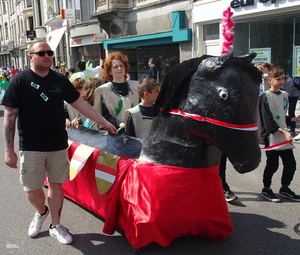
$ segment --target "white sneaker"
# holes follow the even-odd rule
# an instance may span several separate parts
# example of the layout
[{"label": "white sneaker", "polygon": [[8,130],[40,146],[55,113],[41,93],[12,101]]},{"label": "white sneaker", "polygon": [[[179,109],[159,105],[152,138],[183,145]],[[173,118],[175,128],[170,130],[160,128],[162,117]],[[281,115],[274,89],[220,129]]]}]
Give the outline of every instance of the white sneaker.
[{"label": "white sneaker", "polygon": [[37,236],[41,228],[44,221],[48,215],[49,214],[49,210],[47,206],[47,211],[45,215],[42,216],[42,215],[37,212],[36,212],[32,221],[29,227],[28,231],[28,235],[29,237],[33,237]]},{"label": "white sneaker", "polygon": [[294,141],[295,139],[296,141],[300,140],[300,132],[298,135],[294,137]]},{"label": "white sneaker", "polygon": [[60,243],[65,244],[69,244],[73,242],[73,240],[72,236],[68,233],[68,229],[59,224],[56,224],[52,229],[50,225],[50,227],[49,232],[50,236],[55,237]]}]

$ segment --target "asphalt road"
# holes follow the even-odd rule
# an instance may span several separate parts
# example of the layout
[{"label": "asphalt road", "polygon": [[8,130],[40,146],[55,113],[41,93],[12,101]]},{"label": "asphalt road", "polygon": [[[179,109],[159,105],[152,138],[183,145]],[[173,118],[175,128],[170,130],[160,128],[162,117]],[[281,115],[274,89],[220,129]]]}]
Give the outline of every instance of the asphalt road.
[{"label": "asphalt road", "polygon": [[[260,195],[262,184],[262,174],[265,163],[265,156],[263,153],[261,165],[255,170],[249,173],[241,175],[232,168],[228,162],[227,179],[232,190],[238,195],[239,199],[228,205],[234,229],[233,233],[228,237],[220,241],[216,241],[205,237],[180,237],[173,241],[169,247],[163,247],[154,243],[141,248],[139,254],[152,255],[183,255],[187,254],[212,255],[293,255],[300,254],[300,203],[282,199],[282,203],[273,203],[263,199]],[[104,220],[99,217],[65,198],[61,223],[68,228],[73,235],[75,241],[70,245],[63,245],[48,234],[48,228],[51,222],[49,216],[45,221],[40,234],[35,238],[27,237],[27,230],[35,211],[28,201],[19,180],[18,170],[6,167],[2,157],[0,167],[0,222],[1,226],[0,243],[0,254],[26,254],[31,255],[64,254],[69,255],[86,254],[90,255],[97,254],[105,255],[132,254],[131,246],[127,241],[120,229],[111,236],[106,235],[101,232]],[[300,142],[295,142],[296,147],[294,151],[298,164],[298,169],[290,188],[300,195],[300,159]],[[274,177],[272,187],[274,192],[278,192],[280,185],[281,167]],[[0,106],[0,128],[2,131],[3,115],[3,106]],[[1,134],[0,143],[0,151],[2,156],[4,155],[3,142],[3,137]]]}]

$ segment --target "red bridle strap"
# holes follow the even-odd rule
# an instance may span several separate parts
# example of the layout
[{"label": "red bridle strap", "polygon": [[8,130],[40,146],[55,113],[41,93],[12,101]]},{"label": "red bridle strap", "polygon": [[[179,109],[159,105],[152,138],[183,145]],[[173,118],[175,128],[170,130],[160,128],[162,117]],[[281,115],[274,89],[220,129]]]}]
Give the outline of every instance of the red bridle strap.
[{"label": "red bridle strap", "polygon": [[[209,118],[200,116],[199,115],[187,113],[180,110],[172,109],[168,112],[171,114],[177,115],[193,119],[199,121],[203,121],[211,123],[216,125],[225,127],[238,130],[249,131],[255,131],[258,129],[256,123],[252,124],[241,125],[233,124],[228,123]],[[285,145],[286,144],[291,143],[291,140],[287,141],[285,141],[281,143],[276,144],[272,146],[266,147],[261,149],[261,151],[264,151],[275,150]],[[164,108],[160,108],[161,111]]]},{"label": "red bridle strap", "polygon": [[292,140],[287,140],[289,141],[285,141],[271,146],[267,147],[261,149],[261,151],[267,151],[279,149],[279,148],[285,146],[283,145],[291,143]]},{"label": "red bridle strap", "polygon": [[[189,118],[199,121],[203,121],[217,125],[233,129],[247,131],[256,131],[257,129],[257,123],[252,124],[248,124],[242,125],[232,124],[209,118],[200,116],[199,115],[187,113],[180,110],[178,110],[172,109],[168,112],[175,115],[178,115]],[[159,109],[162,110],[162,109],[163,108]]]}]

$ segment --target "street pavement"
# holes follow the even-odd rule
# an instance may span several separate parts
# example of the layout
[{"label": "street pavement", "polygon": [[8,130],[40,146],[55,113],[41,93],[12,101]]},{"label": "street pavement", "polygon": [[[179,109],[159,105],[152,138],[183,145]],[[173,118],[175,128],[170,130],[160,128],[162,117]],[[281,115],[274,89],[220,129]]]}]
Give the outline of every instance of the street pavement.
[{"label": "street pavement", "polygon": [[[228,237],[220,241],[216,241],[205,237],[180,237],[174,240],[169,247],[162,247],[156,243],[150,244],[140,249],[140,254],[147,255],[203,255],[293,255],[300,254],[300,204],[283,198],[280,203],[271,203],[260,196],[262,185],[262,175],[265,164],[265,156],[263,152],[261,162],[257,169],[249,173],[240,174],[235,171],[230,163],[227,163],[227,179],[230,186],[239,199],[228,204],[231,218],[234,228],[233,233]],[[103,219],[65,198],[62,214],[61,223],[68,228],[73,235],[75,241],[70,245],[62,245],[47,233],[50,223],[50,216],[46,219],[39,235],[35,238],[27,237],[27,230],[35,211],[27,200],[26,195],[19,182],[18,169],[11,169],[6,166],[2,157],[0,168],[0,222],[1,226],[0,245],[0,254],[45,255],[59,254],[74,255],[81,254],[118,255],[134,254],[122,231],[118,229],[112,236],[102,234]],[[296,147],[294,153],[299,165],[290,188],[300,195],[300,142],[294,142]],[[274,176],[272,187],[276,194],[280,188],[281,164],[279,170]],[[0,130],[3,126],[3,106],[0,106]],[[0,151],[2,156],[4,155],[3,138],[1,134],[0,143]],[[298,126],[296,131],[300,132]]]}]

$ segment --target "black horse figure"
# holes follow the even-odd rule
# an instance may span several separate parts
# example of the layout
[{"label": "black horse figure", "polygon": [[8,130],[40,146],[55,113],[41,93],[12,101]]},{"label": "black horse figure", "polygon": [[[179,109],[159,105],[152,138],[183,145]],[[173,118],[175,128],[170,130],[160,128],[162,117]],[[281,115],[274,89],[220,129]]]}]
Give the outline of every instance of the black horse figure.
[{"label": "black horse figure", "polygon": [[216,57],[206,55],[186,61],[171,70],[166,77],[155,105],[155,112],[156,116],[153,121],[152,128],[148,137],[144,141],[124,135],[115,135],[102,131],[95,131],[81,128],[79,132],[73,129],[68,129],[69,139],[107,151],[118,155],[136,159],[140,156],[140,160],[166,165],[191,168],[207,167],[219,164],[220,151],[224,152],[239,173],[246,173],[256,168],[260,162],[260,149],[257,142],[256,121],[255,109],[261,76],[257,68],[251,64],[251,60],[255,57],[255,53],[235,58],[231,53]]},{"label": "black horse figure", "polygon": [[217,57],[207,56],[186,61],[174,68],[166,77],[155,105],[155,111],[157,115],[153,121],[152,128],[148,137],[144,140],[141,155],[142,160],[173,166],[179,166],[192,168],[213,166],[219,163],[219,150],[225,153],[237,171],[243,174],[256,168],[260,162],[260,149],[257,143],[255,128],[256,118],[255,110],[261,76],[257,69],[250,63],[255,56],[255,53],[240,57],[233,57],[232,53]]},{"label": "black horse figure", "polygon": [[[93,131],[82,128],[78,130],[72,129],[68,130],[70,140],[118,155],[121,159],[115,164],[115,159],[104,167],[115,165],[118,171],[112,186],[107,192],[90,196],[93,206],[85,203],[80,203],[106,219],[103,232],[111,235],[117,226],[123,229],[128,240],[136,250],[152,242],[156,242],[163,246],[169,245],[176,237],[184,235],[201,235],[220,240],[232,233],[232,227],[218,172],[221,151],[226,154],[237,171],[243,173],[254,170],[259,165],[261,152],[257,141],[256,106],[261,78],[259,71],[251,63],[256,53],[238,57],[228,54],[216,57],[207,55],[186,61],[171,70],[166,77],[155,105],[155,116],[149,136],[142,140],[123,135],[109,134],[103,131]],[[87,169],[81,180],[75,185],[76,178],[68,183],[68,197],[79,203],[78,198],[81,193],[87,193],[94,188],[93,181],[86,178],[94,169]],[[79,187],[89,187],[83,192],[78,191]],[[99,166],[94,170],[99,173]],[[100,161],[104,158],[103,154]]]}]

